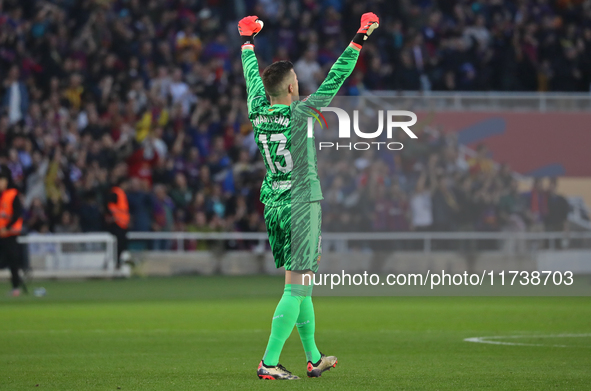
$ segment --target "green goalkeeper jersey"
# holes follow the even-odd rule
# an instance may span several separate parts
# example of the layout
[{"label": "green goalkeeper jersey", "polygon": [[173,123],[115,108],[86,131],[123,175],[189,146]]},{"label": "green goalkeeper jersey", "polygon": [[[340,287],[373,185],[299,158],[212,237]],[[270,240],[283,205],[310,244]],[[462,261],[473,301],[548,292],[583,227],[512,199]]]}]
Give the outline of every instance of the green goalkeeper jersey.
[{"label": "green goalkeeper jersey", "polygon": [[272,106],[267,99],[259,70],[258,62],[254,50],[246,49],[242,50],[242,60],[247,89],[247,98],[249,118],[253,125],[255,141],[262,155],[267,172],[261,187],[261,201],[267,206],[277,206],[295,202],[310,202],[323,200],[317,169],[317,161],[314,137],[307,136],[307,120],[313,107],[317,109],[328,106],[346,79],[353,70],[359,55],[359,51],[348,46],[332,67],[326,78],[317,91],[302,101],[295,101],[290,106],[277,104]]}]

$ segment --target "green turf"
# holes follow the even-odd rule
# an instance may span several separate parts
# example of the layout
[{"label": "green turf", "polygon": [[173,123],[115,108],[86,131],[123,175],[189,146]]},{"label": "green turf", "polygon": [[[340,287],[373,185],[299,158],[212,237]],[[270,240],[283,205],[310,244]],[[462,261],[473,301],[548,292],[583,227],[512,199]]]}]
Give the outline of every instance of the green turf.
[{"label": "green turf", "polygon": [[[241,390],[260,389],[367,390],[390,389],[421,390],[492,390],[591,389],[591,298],[579,297],[316,297],[315,302],[317,317],[317,341],[322,352],[339,355],[339,366],[319,379],[305,379],[295,382],[263,382],[256,379],[255,370],[266,345],[272,313],[282,290],[282,279],[269,277],[187,277],[164,279],[135,279],[124,281],[42,282],[49,292],[46,297],[0,298],[0,390]],[[305,358],[296,330],[286,345],[280,362],[300,376],[305,376]],[[494,341],[527,343],[541,346],[477,344],[463,341],[473,336],[524,336]],[[590,335],[575,337],[538,337],[565,333]],[[0,290],[7,291],[8,285],[0,283]]]}]

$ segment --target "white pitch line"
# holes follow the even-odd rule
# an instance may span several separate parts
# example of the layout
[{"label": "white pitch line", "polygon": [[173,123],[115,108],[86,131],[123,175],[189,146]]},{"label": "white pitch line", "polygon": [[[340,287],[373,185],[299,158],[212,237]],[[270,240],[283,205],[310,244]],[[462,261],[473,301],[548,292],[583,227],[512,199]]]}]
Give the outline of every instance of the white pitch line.
[{"label": "white pitch line", "polygon": [[519,346],[537,346],[560,347],[570,347],[566,345],[557,345],[555,344],[551,345],[539,344],[525,343],[513,342],[497,341],[500,339],[508,339],[531,338],[578,338],[591,337],[591,334],[555,334],[551,335],[518,335],[500,336],[478,337],[465,338],[464,341],[468,342],[500,345]]}]

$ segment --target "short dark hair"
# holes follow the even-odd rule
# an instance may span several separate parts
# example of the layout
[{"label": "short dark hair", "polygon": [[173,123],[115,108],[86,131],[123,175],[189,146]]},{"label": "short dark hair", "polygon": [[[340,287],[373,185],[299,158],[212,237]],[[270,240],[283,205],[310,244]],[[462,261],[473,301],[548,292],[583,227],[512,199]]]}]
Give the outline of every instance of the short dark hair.
[{"label": "short dark hair", "polygon": [[262,80],[266,91],[270,96],[278,96],[282,94],[282,91],[280,91],[283,82],[287,76],[293,68],[293,64],[289,61],[277,61],[268,66],[264,71],[262,76]]}]

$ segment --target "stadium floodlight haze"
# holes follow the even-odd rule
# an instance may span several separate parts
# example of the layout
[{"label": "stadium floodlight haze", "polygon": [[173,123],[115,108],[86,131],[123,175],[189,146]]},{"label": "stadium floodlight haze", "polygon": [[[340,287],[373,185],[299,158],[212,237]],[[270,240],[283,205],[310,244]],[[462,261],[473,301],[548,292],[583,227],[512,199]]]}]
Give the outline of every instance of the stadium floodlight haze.
[{"label": "stadium floodlight haze", "polygon": [[591,382],[591,167],[589,160],[591,109],[591,2],[587,0],[539,1],[382,1],[324,0],[82,1],[0,0],[0,389],[98,390],[263,389],[269,385],[259,380],[285,380],[287,388],[358,390],[429,389],[588,389]]}]

